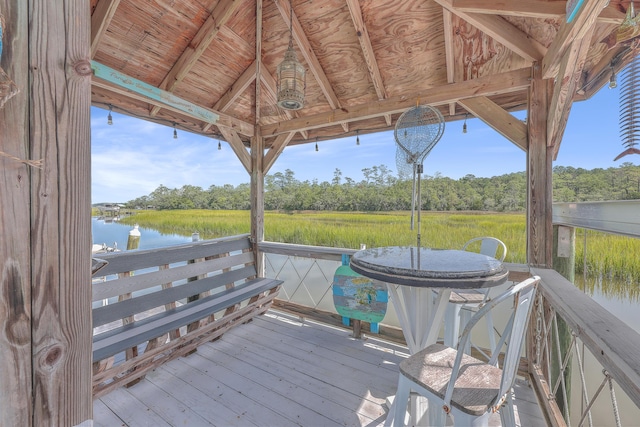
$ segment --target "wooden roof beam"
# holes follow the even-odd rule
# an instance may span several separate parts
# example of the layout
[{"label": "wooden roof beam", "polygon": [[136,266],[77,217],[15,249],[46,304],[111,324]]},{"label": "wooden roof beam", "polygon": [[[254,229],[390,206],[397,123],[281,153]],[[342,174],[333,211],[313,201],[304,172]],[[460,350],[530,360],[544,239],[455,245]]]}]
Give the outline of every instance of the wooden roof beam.
[{"label": "wooden roof beam", "polygon": [[120,2],[120,0],[99,0],[91,17],[91,58],[93,59],[98,49],[99,44],[109,25],[115,13]]},{"label": "wooden roof beam", "polygon": [[[340,109],[341,105],[319,61],[316,56],[306,35],[294,12],[291,18],[292,22],[293,38],[297,44],[303,57],[307,63],[311,72],[315,78],[332,109]],[[274,0],[275,3],[284,21],[288,24],[290,20],[290,4],[284,0]],[[348,133],[348,126],[345,122],[343,129]]]},{"label": "wooden roof beam", "polygon": [[581,40],[591,29],[595,23],[596,19],[604,7],[608,4],[608,0],[592,0],[581,3],[582,5],[571,22],[563,22],[554,40],[548,50],[542,62],[542,79],[555,78],[566,50],[574,40]]},{"label": "wooden roof beam", "polygon": [[[369,73],[372,82],[379,100],[386,99],[388,95],[380,72],[372,45],[370,37],[362,16],[362,11],[358,0],[347,0],[347,4],[350,12],[351,18],[355,28]],[[392,119],[391,115],[385,115],[384,118],[389,127],[392,123]]]},{"label": "wooden roof beam", "polygon": [[433,0],[444,8],[463,19],[506,47],[530,62],[539,61],[544,57],[546,50],[544,46],[499,16],[493,16],[480,14],[466,13],[453,7],[452,0]]},{"label": "wooden roof beam", "polygon": [[459,102],[465,109],[476,117],[480,119],[510,141],[526,152],[528,149],[528,143],[527,126],[521,121],[515,117],[498,105],[486,97],[476,97],[460,100]]},{"label": "wooden roof beam", "polygon": [[[226,111],[229,107],[247,88],[256,78],[256,61],[253,61],[245,70],[242,74],[231,86],[227,91],[216,103],[213,107],[213,110],[222,112]],[[203,129],[205,132],[209,130],[212,125],[207,123]]]},{"label": "wooden roof beam", "polygon": [[[183,80],[214,40],[220,29],[228,20],[241,2],[233,0],[221,0],[196,34],[158,87],[171,93],[180,82],[184,81]],[[156,105],[151,111],[151,116],[155,116],[161,108]]]},{"label": "wooden roof beam", "polygon": [[223,127],[220,127],[219,129],[225,139],[229,144],[236,155],[242,164],[249,174],[253,173],[252,172],[252,160],[250,155],[243,143],[237,132],[231,129]]},{"label": "wooden roof beam", "polygon": [[266,175],[284,149],[294,136],[295,132],[285,133],[277,136],[275,141],[272,143],[271,147],[267,152],[264,158],[263,169],[263,173]]},{"label": "wooden roof beam", "polygon": [[530,87],[531,72],[529,68],[524,68],[518,70],[486,76],[475,79],[444,85],[437,86],[414,93],[411,97],[403,96],[392,97],[372,103],[363,104],[345,109],[338,109],[327,112],[262,126],[261,130],[263,135],[267,137],[289,132],[321,128],[342,123],[379,117],[389,114],[398,114],[415,105],[415,99],[419,98],[430,105],[444,105],[464,99],[479,96],[488,96],[519,91]]},{"label": "wooden roof beam", "polygon": [[[447,9],[443,7],[443,21],[445,45],[445,56],[447,79],[447,83],[455,83],[455,58],[453,36],[453,32],[452,13]],[[455,116],[456,103],[449,103],[449,115]]]},{"label": "wooden roof beam", "polygon": [[[535,18],[549,18],[556,19],[566,16],[566,2],[542,0],[494,1],[495,0],[452,0],[453,7],[465,13],[474,13]],[[621,24],[625,17],[625,14],[616,8],[613,4],[608,4],[601,12],[596,20],[601,23]]]},{"label": "wooden roof beam", "polygon": [[547,144],[553,151],[553,155],[554,161],[557,156],[573,101],[580,79],[590,45],[590,42],[594,27],[591,27],[591,31],[587,32],[583,38],[574,42],[567,51],[560,65],[558,74],[558,78],[554,86],[554,90],[549,107],[547,121]]},{"label": "wooden roof beam", "polygon": [[371,42],[367,29],[362,16],[362,11],[358,0],[346,0],[350,12],[351,18],[355,27],[358,38],[369,73],[377,95],[379,99],[386,99],[387,95],[386,91]]}]

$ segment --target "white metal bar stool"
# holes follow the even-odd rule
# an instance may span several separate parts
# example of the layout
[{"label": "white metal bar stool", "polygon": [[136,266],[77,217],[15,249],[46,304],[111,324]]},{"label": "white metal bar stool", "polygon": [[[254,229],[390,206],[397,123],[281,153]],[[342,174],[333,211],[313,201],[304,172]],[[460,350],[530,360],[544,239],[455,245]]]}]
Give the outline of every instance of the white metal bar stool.
[{"label": "white metal bar stool", "polygon": [[[460,326],[464,327],[481,305],[487,302],[489,295],[489,289],[475,290],[452,290],[445,314],[444,331],[444,344],[451,347],[456,347],[458,340]],[[500,261],[504,261],[507,254],[507,247],[502,241],[496,238],[487,236],[474,238],[466,242],[462,249],[467,250],[479,249],[479,253],[496,258]],[[493,350],[496,344],[493,332],[493,320],[490,312],[485,319],[489,340],[489,349]],[[470,354],[471,347],[471,343],[464,349],[467,354]]]},{"label": "white metal bar stool", "polygon": [[[429,399],[429,425],[444,426],[447,415],[452,416],[454,425],[463,426],[487,426],[490,414],[499,410],[503,426],[515,426],[515,419],[511,389],[515,381],[527,324],[529,320],[537,285],[541,279],[536,276],[519,283],[481,307],[468,323],[463,332],[457,350],[440,344],[431,345],[400,363],[400,372],[397,392],[385,425],[404,426],[410,393],[413,391]],[[499,340],[498,344],[489,361],[485,362],[465,354],[462,350],[469,340],[472,328],[493,309],[502,303],[514,301],[514,308]],[[502,347],[506,347],[502,369],[497,365]]]}]

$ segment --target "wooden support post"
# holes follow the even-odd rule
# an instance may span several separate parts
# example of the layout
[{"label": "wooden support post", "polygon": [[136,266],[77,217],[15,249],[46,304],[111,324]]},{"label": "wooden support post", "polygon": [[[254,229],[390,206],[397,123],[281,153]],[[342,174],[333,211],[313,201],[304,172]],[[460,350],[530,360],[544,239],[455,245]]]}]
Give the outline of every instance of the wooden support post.
[{"label": "wooden support post", "polygon": [[[555,270],[572,283],[575,281],[575,228],[555,225],[553,228],[553,269]],[[564,395],[560,387],[555,396],[557,404],[564,416],[565,420],[569,420],[570,409],[571,387],[571,360],[564,371],[564,380],[566,387],[567,401],[565,402]],[[556,318],[558,329],[558,340],[560,344],[559,350],[562,360],[566,357],[572,338],[570,329],[565,320],[558,316]],[[561,362],[559,362],[557,357],[556,340],[552,338],[553,354],[551,361],[551,366],[550,379],[554,385],[561,372]]]},{"label": "wooden support post", "polygon": [[37,1],[0,0],[0,9],[4,16],[2,67],[14,81],[19,92],[0,109],[0,139],[3,151],[23,160],[42,160],[42,168],[4,157],[0,158],[0,174],[4,183],[0,192],[0,366],[0,426],[75,426],[82,423],[89,424],[92,417],[91,369],[91,346],[92,326],[91,307],[90,132],[90,11],[85,0],[64,0]]},{"label": "wooden support post", "polygon": [[549,268],[552,263],[552,225],[550,212],[552,207],[552,150],[548,148],[547,139],[547,113],[550,95],[551,81],[541,79],[542,70],[539,63],[535,63],[532,68],[533,72],[529,97],[528,122],[527,181],[527,263],[532,266]]},{"label": "wooden support post", "polygon": [[[264,140],[260,132],[260,127],[256,126],[255,135],[251,141],[251,150],[252,168],[250,188],[251,188],[251,239],[255,246],[264,240],[264,175],[263,170],[264,148]],[[264,255],[258,252],[256,247],[254,246],[256,265],[256,269],[258,276],[265,277]]]}]

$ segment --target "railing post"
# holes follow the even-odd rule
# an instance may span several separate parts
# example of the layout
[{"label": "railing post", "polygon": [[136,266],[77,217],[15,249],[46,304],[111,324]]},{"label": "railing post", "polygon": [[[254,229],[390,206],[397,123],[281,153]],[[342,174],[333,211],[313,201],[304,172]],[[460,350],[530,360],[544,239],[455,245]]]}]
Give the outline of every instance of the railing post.
[{"label": "railing post", "polygon": [[[551,357],[551,366],[550,379],[553,384],[559,379],[559,375],[564,375],[564,383],[566,387],[566,391],[567,401],[565,402],[564,394],[560,387],[555,396],[558,406],[564,415],[565,420],[569,420],[570,412],[571,380],[572,363],[570,360],[565,369],[562,373],[562,362],[570,349],[572,338],[570,328],[561,316],[556,315],[556,319],[558,332],[558,340],[560,349],[554,349],[556,340],[553,340],[552,346],[553,350],[551,354],[555,355],[559,352],[561,356],[561,362],[554,356]],[[559,225],[553,225],[553,269],[555,270],[572,283],[575,281],[575,228]]]}]

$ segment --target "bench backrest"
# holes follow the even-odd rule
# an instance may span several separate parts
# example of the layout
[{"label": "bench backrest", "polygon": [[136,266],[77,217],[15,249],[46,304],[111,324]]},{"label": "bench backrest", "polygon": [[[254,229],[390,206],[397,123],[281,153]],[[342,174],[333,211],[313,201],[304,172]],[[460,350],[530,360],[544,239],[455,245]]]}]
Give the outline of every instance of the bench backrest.
[{"label": "bench backrest", "polygon": [[[133,321],[133,316],[158,308],[167,309],[177,305],[187,304],[201,295],[214,294],[256,277],[254,256],[248,234],[174,246],[166,248],[106,254],[100,257],[109,263],[98,273],[108,279],[103,282],[95,281],[93,285],[93,327],[97,328],[122,319]],[[108,304],[97,307],[99,301],[108,302]]]}]

